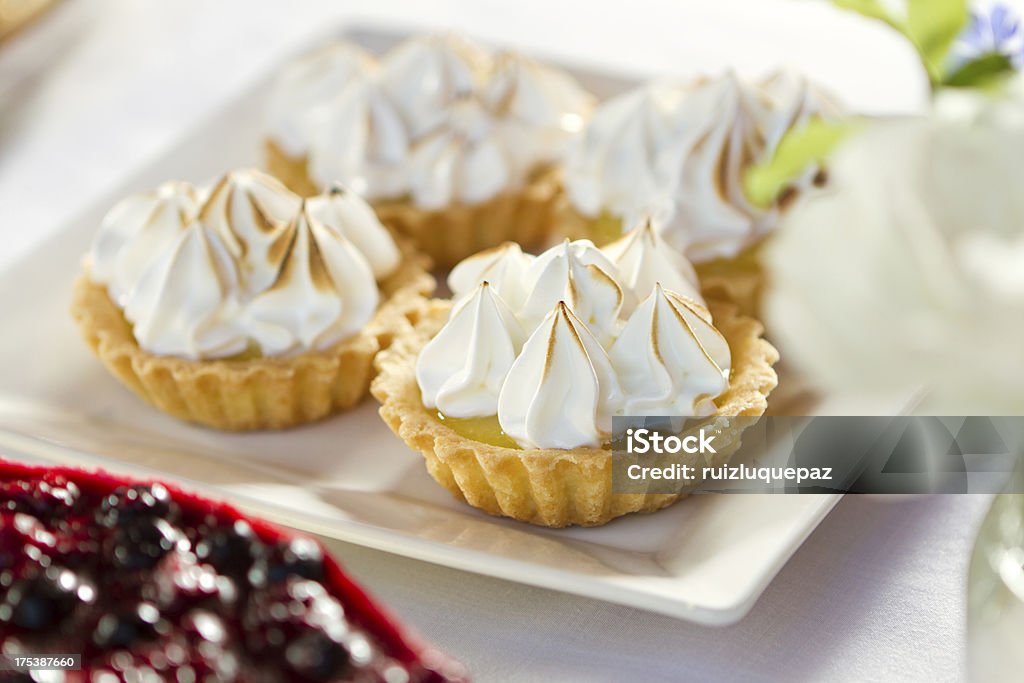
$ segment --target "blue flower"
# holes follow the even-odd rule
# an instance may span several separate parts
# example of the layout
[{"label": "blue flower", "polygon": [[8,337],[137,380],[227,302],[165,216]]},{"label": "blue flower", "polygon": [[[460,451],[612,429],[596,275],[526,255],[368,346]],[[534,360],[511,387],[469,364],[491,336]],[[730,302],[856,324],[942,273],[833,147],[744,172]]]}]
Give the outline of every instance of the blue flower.
[{"label": "blue flower", "polygon": [[973,9],[969,26],[957,38],[951,53],[953,66],[957,67],[980,56],[993,53],[1006,55],[1017,69],[1024,65],[1024,33],[1021,29],[1021,18],[1009,7],[1000,3],[995,3],[986,11]]}]

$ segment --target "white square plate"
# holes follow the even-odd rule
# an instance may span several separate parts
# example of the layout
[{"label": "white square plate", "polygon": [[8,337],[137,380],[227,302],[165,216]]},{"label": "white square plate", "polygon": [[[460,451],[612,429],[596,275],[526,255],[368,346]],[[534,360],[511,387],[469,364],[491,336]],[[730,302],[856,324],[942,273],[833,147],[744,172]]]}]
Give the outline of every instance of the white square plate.
[{"label": "white square plate", "polygon": [[[279,433],[226,434],[184,424],[145,405],[108,375],[82,342],[67,311],[72,282],[103,214],[118,198],[174,177],[202,182],[232,167],[259,163],[263,83],[198,127],[165,157],[143,169],[0,278],[0,306],[5,332],[0,337],[0,453],[20,459],[77,464],[178,481],[188,487],[230,500],[249,511],[299,529],[443,565],[629,605],[708,624],[731,624],[744,616],[776,573],[838,500],[834,495],[705,495],[693,497],[657,514],[624,518],[595,529],[548,530],[487,516],[455,501],[426,474],[420,455],[409,450],[378,418],[372,399],[353,411],[314,425]],[[584,84],[604,98],[629,86],[629,82],[578,69],[572,69]],[[401,36],[355,31],[345,36],[378,51]]]}]

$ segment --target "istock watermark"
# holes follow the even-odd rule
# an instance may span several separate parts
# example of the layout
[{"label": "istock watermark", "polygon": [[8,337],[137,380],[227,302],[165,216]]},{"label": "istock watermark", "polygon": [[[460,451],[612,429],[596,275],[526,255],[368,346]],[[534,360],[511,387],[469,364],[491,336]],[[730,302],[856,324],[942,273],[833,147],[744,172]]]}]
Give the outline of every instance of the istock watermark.
[{"label": "istock watermark", "polygon": [[662,454],[666,453],[673,454],[682,452],[691,454],[700,453],[716,454],[712,443],[716,439],[714,435],[708,436],[702,428],[697,433],[683,436],[675,434],[664,435],[658,431],[643,428],[637,429],[629,428],[625,431],[627,443],[627,452],[639,454],[654,453]]},{"label": "istock watermark", "polygon": [[674,416],[614,417],[612,484],[616,493],[837,493],[989,493],[1002,491],[1014,469],[1021,467],[1024,417],[740,417],[718,416],[697,419]]}]

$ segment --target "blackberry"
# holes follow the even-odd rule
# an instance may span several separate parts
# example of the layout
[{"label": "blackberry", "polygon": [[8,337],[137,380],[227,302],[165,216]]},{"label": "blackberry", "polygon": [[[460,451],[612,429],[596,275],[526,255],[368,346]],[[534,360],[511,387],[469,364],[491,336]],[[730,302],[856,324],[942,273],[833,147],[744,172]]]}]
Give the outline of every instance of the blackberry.
[{"label": "blackberry", "polygon": [[148,570],[156,566],[164,556],[174,549],[179,540],[183,538],[180,532],[163,519],[138,519],[128,526],[116,528],[110,537],[108,552],[113,564],[117,567],[128,570]]},{"label": "blackberry", "polygon": [[167,489],[159,483],[148,485],[123,486],[116,489],[104,498],[96,513],[96,523],[103,527],[112,528],[145,520],[162,519],[172,522],[176,520],[179,514],[178,506],[173,502]]},{"label": "blackberry", "polygon": [[311,631],[299,637],[289,644],[285,650],[285,659],[289,668],[298,676],[314,681],[328,681],[337,680],[351,674],[353,669],[350,653],[343,645],[331,639],[323,631]]},{"label": "blackberry", "polygon": [[79,579],[69,570],[51,567],[47,570],[25,578],[16,579],[6,593],[0,606],[0,623],[7,622],[17,628],[27,631],[56,631],[83,601],[78,595]]},{"label": "blackberry", "polygon": [[16,481],[0,483],[0,512],[21,513],[28,514],[39,519],[58,519],[70,513],[74,508],[79,498],[80,493],[77,486],[62,477],[56,477],[51,481],[40,481],[34,487],[30,482]]},{"label": "blackberry", "polygon": [[277,544],[264,560],[256,566],[250,576],[254,585],[283,583],[290,578],[300,578],[316,581],[323,581],[323,555],[318,545],[310,539],[298,538]]},{"label": "blackberry", "polygon": [[155,639],[159,633],[157,629],[161,618],[160,614],[156,607],[149,603],[140,603],[133,609],[125,612],[104,614],[99,620],[93,632],[92,640],[96,646],[107,648],[128,648],[140,641]]},{"label": "blackberry", "polygon": [[255,561],[264,555],[264,546],[255,536],[251,527],[243,521],[237,521],[233,525],[214,529],[195,545],[196,558],[201,562],[209,564],[221,574],[237,579],[246,576]]}]

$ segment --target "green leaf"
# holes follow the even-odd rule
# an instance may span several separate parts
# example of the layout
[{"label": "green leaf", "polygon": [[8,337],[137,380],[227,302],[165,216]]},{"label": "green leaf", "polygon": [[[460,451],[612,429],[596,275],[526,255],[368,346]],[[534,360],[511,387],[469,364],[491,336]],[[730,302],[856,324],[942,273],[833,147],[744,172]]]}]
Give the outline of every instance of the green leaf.
[{"label": "green leaf", "polygon": [[814,164],[821,163],[843,139],[859,127],[854,121],[834,122],[816,118],[807,122],[804,126],[790,130],[781,141],[772,157],[749,168],[744,177],[744,190],[749,200],[757,206],[768,207],[775,203],[781,193]]},{"label": "green leaf", "polygon": [[967,0],[907,0],[906,34],[916,46],[933,84],[940,84],[944,79],[948,55],[953,43],[968,23],[969,13]]},{"label": "green leaf", "polygon": [[1011,75],[1015,70],[1010,58],[1004,54],[990,53],[981,56],[964,64],[944,77],[942,85],[950,87],[967,88],[986,88],[1003,77]]}]

